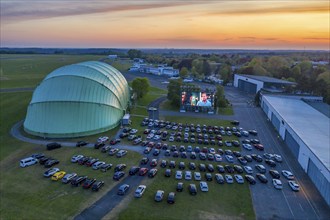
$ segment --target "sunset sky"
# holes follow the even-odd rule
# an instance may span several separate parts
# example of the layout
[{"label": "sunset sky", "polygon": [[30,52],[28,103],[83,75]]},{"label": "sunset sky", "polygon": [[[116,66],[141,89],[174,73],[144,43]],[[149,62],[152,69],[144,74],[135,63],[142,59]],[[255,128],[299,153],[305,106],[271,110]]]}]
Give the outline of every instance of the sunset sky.
[{"label": "sunset sky", "polygon": [[295,0],[285,1],[209,1],[147,0],[143,1],[103,0],[1,0],[1,47],[49,47],[92,48],[194,48],[227,49],[286,49],[311,50],[316,49],[329,50],[329,34],[330,28],[329,1],[316,1],[312,0],[304,1]]}]

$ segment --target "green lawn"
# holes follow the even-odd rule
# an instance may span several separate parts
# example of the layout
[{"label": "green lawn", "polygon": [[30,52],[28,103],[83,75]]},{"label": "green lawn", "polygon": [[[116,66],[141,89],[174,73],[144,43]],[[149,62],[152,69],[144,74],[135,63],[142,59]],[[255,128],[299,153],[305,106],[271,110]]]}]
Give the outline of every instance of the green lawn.
[{"label": "green lawn", "polygon": [[224,108],[220,108],[219,106],[218,110],[218,114],[223,115],[233,115],[234,114],[233,109],[230,105],[229,107]]},{"label": "green lawn", "polygon": [[[218,184],[214,181],[208,182],[209,188],[209,192],[201,192],[199,189],[198,181],[175,180],[174,175],[175,169],[172,170],[172,176],[168,178],[164,176],[164,168],[157,167],[159,172],[153,180],[147,180],[144,182],[147,186],[146,191],[142,198],[139,199],[133,198],[127,209],[120,213],[119,218],[120,220],[139,219],[143,220],[154,219],[169,219],[173,220],[188,219],[196,220],[201,219],[253,219],[255,218],[248,184]],[[176,192],[176,201],[174,205],[167,204],[166,197],[169,192],[175,192],[177,182],[184,182],[184,188],[183,192]],[[164,190],[166,195],[164,201],[157,203],[154,200],[154,196],[157,190]],[[196,196],[190,195],[187,188],[189,183],[195,183],[198,189],[198,192]],[[183,159],[186,163],[187,166],[188,160]],[[181,160],[176,160],[177,164]]]}]

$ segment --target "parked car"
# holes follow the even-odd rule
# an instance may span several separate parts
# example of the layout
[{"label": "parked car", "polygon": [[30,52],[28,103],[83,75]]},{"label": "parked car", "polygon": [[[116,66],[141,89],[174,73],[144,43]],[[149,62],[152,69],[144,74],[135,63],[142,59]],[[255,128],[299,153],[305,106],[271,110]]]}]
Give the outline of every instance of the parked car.
[{"label": "parked car", "polygon": [[76,147],[86,146],[88,143],[89,142],[83,141],[79,141],[76,143]]},{"label": "parked car", "polygon": [[126,164],[118,164],[115,168],[114,170],[115,172],[124,170],[126,168]]},{"label": "parked car", "polygon": [[107,145],[106,145],[102,147],[101,150],[102,153],[105,153],[111,149],[111,146]]},{"label": "parked car", "polygon": [[232,184],[233,183],[233,179],[231,175],[230,174],[226,174],[225,177],[225,179],[228,184]]},{"label": "parked car", "polygon": [[101,148],[101,147],[105,146],[105,143],[101,142],[97,142],[94,144],[94,148],[97,149]]},{"label": "parked car", "polygon": [[131,167],[129,171],[129,175],[134,175],[139,172],[140,168],[141,167],[134,166],[132,167]]},{"label": "parked car", "polygon": [[207,182],[201,181],[200,184],[200,188],[202,192],[208,192],[209,188],[208,190],[208,186]]},{"label": "parked car", "polygon": [[139,176],[143,176],[146,175],[149,170],[148,168],[140,168],[139,172]]},{"label": "parked car", "polygon": [[126,155],[127,154],[127,150],[119,150],[116,155],[117,158],[120,158]]},{"label": "parked car", "polygon": [[44,172],[44,177],[50,177],[56,173],[60,171],[60,169],[58,168],[52,168],[48,169],[48,170]]},{"label": "parked car", "polygon": [[270,159],[266,159],[265,162],[267,164],[271,167],[276,167],[276,165],[275,161],[274,161]]},{"label": "parked car", "polygon": [[234,165],[234,170],[238,173],[243,173],[243,168],[242,167],[238,165]]},{"label": "parked car", "polygon": [[217,183],[222,184],[224,183],[224,178],[222,174],[217,173],[216,175],[215,173],[215,179]]},{"label": "parked car", "polygon": [[88,177],[86,176],[78,176],[72,180],[71,183],[72,186],[76,186],[76,187],[84,182]]},{"label": "parked car", "polygon": [[146,186],[144,185],[139,185],[135,191],[134,197],[135,196],[137,198],[143,197],[142,196],[146,189]]},{"label": "parked car", "polygon": [[152,159],[150,163],[151,168],[152,167],[156,167],[158,163],[157,159]]},{"label": "parked car", "polygon": [[251,175],[245,175],[245,179],[252,185],[256,184],[255,178]]},{"label": "parked car", "polygon": [[102,161],[98,161],[92,165],[92,169],[97,170],[101,168],[101,167],[106,163]]},{"label": "parked car", "polygon": [[237,183],[242,184],[244,183],[244,180],[242,176],[238,174],[235,174],[234,177]]},{"label": "parked car", "polygon": [[189,185],[188,189],[190,194],[192,195],[196,195],[197,193],[197,188],[195,184],[189,184]]},{"label": "parked car", "polygon": [[51,180],[56,181],[61,179],[65,176],[66,172],[64,171],[58,171],[60,172],[56,172],[56,173],[52,175]]},{"label": "parked car", "polygon": [[263,165],[259,164],[256,164],[255,167],[259,172],[263,174],[264,173],[266,173],[266,169]]},{"label": "parked car", "polygon": [[130,187],[128,184],[122,184],[118,189],[117,194],[120,195],[124,195],[129,191]]},{"label": "parked car", "polygon": [[194,172],[194,180],[199,181],[201,180],[201,173],[199,172]]},{"label": "parked car", "polygon": [[171,175],[171,169],[166,169],[164,174],[165,176],[166,177],[170,177]]},{"label": "parked car", "polygon": [[121,179],[123,176],[124,178],[125,173],[122,171],[118,171],[116,172],[115,172],[113,176],[113,180],[117,180],[117,181]]},{"label": "parked car", "polygon": [[246,173],[248,174],[252,174],[253,173],[253,169],[249,166],[245,166],[243,167]]},{"label": "parked car", "polygon": [[110,142],[111,145],[116,145],[116,144],[121,142],[121,139],[115,138],[117,139],[112,139]]},{"label": "parked car", "polygon": [[295,181],[289,180],[288,183],[290,187],[293,191],[297,192],[301,189],[300,188],[299,184]]},{"label": "parked car", "polygon": [[99,161],[100,160],[96,158],[92,158],[88,160],[85,164],[87,166],[91,166],[95,163]]},{"label": "parked car", "polygon": [[84,189],[88,189],[92,187],[92,186],[96,181],[96,179],[94,178],[88,178],[90,179],[86,179],[86,182],[85,180],[82,186]]},{"label": "parked car", "polygon": [[233,167],[229,165],[225,165],[225,167],[224,167],[227,172],[230,173],[234,173],[234,168]]},{"label": "parked car", "polygon": [[281,163],[283,160],[281,156],[277,154],[274,154],[274,160],[277,162]]},{"label": "parked car", "polygon": [[269,170],[270,175],[274,178],[277,179],[281,178],[280,177],[280,173],[276,170]]},{"label": "parked car", "polygon": [[289,180],[293,180],[294,178],[294,176],[290,171],[286,170],[282,170],[282,173],[285,178]]},{"label": "parked car", "polygon": [[146,165],[148,163],[149,159],[150,158],[144,157],[143,157],[140,162],[141,165]]},{"label": "parked car", "polygon": [[233,163],[234,161],[233,156],[229,155],[225,155],[226,160],[230,163]]},{"label": "parked car", "polygon": [[281,180],[277,179],[273,179],[272,182],[275,189],[277,189],[281,190],[283,187]]},{"label": "parked car", "polygon": [[178,192],[182,192],[183,190],[183,186],[184,186],[183,182],[178,182],[177,184],[176,191]]},{"label": "parked car", "polygon": [[111,169],[112,165],[113,164],[108,163],[110,164],[106,164],[102,165],[100,169],[102,172],[106,172],[107,170]]},{"label": "parked car", "polygon": [[47,150],[53,150],[59,148],[61,148],[61,144],[55,142],[53,143],[48,143],[46,146]]},{"label": "parked car", "polygon": [[150,169],[148,173],[148,177],[152,178],[156,175],[158,170],[154,168],[152,169]]},{"label": "parked car", "polygon": [[175,168],[176,166],[176,162],[174,161],[170,161],[169,168]]},{"label": "parked car", "polygon": [[260,182],[264,183],[268,183],[268,179],[267,178],[264,174],[258,173],[257,172],[256,176],[260,181]]},{"label": "parked car", "polygon": [[174,192],[170,192],[168,195],[167,199],[167,203],[172,204],[176,203],[175,202],[175,193]]},{"label": "parked car", "polygon": [[259,155],[255,154],[251,154],[251,156],[254,160],[258,162],[262,162],[263,160],[263,158]]},{"label": "parked car", "polygon": [[192,179],[192,175],[191,171],[185,171],[185,178],[184,176],[185,180],[191,180]]},{"label": "parked car", "polygon": [[118,148],[112,148],[110,149],[108,154],[111,156],[115,155],[119,150]]},{"label": "parked car", "polygon": [[71,182],[71,180],[75,178],[77,175],[76,173],[69,173],[65,175],[62,179],[62,183],[66,184],[70,182]]},{"label": "parked car", "polygon": [[181,170],[177,170],[175,175],[175,179],[181,180],[182,178],[182,171]]},{"label": "parked car", "polygon": [[208,181],[212,181],[213,180],[212,175],[211,173],[205,173],[205,179]]},{"label": "parked car", "polygon": [[100,188],[104,185],[104,181],[99,181],[95,182],[92,186],[92,190],[95,191],[99,191]]},{"label": "parked car", "polygon": [[49,159],[51,160],[47,160],[44,165],[45,168],[49,168],[57,164],[59,164],[59,160],[53,159]]},{"label": "parked car", "polygon": [[154,200],[157,202],[159,202],[163,200],[164,192],[163,190],[157,190],[157,192],[156,192]]},{"label": "parked car", "polygon": [[81,155],[74,155],[73,157],[72,155],[71,162],[73,163],[77,163],[79,159],[83,158],[85,156]]}]

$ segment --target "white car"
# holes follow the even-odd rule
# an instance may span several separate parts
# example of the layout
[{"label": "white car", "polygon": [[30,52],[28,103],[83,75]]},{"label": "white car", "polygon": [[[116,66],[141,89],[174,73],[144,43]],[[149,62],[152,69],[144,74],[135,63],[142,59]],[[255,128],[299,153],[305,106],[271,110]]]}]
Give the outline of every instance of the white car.
[{"label": "white car", "polygon": [[218,154],[215,154],[214,157],[216,162],[221,162],[222,160],[222,156]]},{"label": "white car", "polygon": [[139,131],[136,129],[132,129],[130,132],[130,134],[135,134]]},{"label": "white car", "polygon": [[60,171],[60,169],[58,168],[52,168],[48,169],[48,170],[44,172],[44,177],[50,177],[54,175],[56,173]]},{"label": "white car", "polygon": [[83,155],[75,155],[71,158],[71,162],[75,163],[79,161],[78,160],[84,157]]},{"label": "white car", "polygon": [[185,180],[191,180],[192,179],[192,175],[191,171],[185,171]]},{"label": "white car", "polygon": [[277,179],[273,179],[273,181],[272,179],[273,185],[275,189],[279,189],[279,190],[283,188],[281,180]]},{"label": "white car", "polygon": [[243,167],[246,173],[248,174],[252,174],[253,173],[253,169],[249,166],[245,166]]},{"label": "white car", "polygon": [[139,185],[135,192],[135,197],[138,198],[142,197],[143,193],[145,192],[146,186],[144,185]]},{"label": "white car", "polygon": [[277,154],[274,154],[274,160],[277,162],[282,162],[283,160],[281,156]]},{"label": "white car", "polygon": [[216,152],[214,148],[210,148],[209,151],[209,153],[213,154],[217,153]]},{"label": "white car", "polygon": [[106,163],[102,161],[99,161],[95,163],[92,165],[92,167],[95,171],[96,170],[100,168],[102,168],[100,167]]},{"label": "white car", "polygon": [[252,148],[251,144],[242,144],[243,148],[249,151],[253,150],[252,149]]},{"label": "white car", "polygon": [[153,133],[149,133],[147,136],[147,139],[152,139],[155,135]]},{"label": "white car", "polygon": [[202,192],[208,192],[208,184],[206,182],[202,181],[200,183],[200,188]]},{"label": "white car", "polygon": [[225,177],[226,182],[230,184],[233,183],[233,179],[231,175],[230,174],[226,174]]},{"label": "white car", "polygon": [[299,184],[294,181],[290,180],[289,182],[288,180],[288,183],[290,187],[293,191],[297,191],[296,192],[300,190],[300,188]]},{"label": "white car", "polygon": [[238,174],[235,174],[234,177],[237,183],[242,184],[244,183],[244,180],[242,176]]},{"label": "white car", "polygon": [[179,180],[183,179],[182,178],[182,171],[178,170],[176,172],[175,178]]},{"label": "white car", "polygon": [[234,161],[233,156],[229,155],[225,155],[226,158],[229,163],[233,163]]},{"label": "white car", "polygon": [[157,140],[156,141],[161,139],[161,136],[159,135],[155,135],[153,138],[153,140]]},{"label": "white car", "polygon": [[282,173],[285,178],[289,180],[293,180],[294,178],[294,176],[290,171],[286,170],[282,170]]},{"label": "white car", "polygon": [[100,136],[97,140],[97,142],[103,143],[108,141],[109,139],[109,137],[105,136],[101,137]]},{"label": "white car", "polygon": [[201,180],[201,176],[200,172],[194,172],[194,178],[196,181],[200,181]]}]

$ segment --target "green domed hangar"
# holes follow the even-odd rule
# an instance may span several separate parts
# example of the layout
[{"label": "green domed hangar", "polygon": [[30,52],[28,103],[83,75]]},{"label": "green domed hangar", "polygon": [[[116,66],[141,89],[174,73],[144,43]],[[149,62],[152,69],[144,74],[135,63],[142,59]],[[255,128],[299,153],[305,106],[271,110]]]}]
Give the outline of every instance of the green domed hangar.
[{"label": "green domed hangar", "polygon": [[120,122],[129,103],[129,99],[130,95],[128,83],[121,73],[113,67],[105,63],[96,61],[89,61],[61,67],[55,70],[48,75],[35,90],[27,110],[27,114],[24,123],[24,130],[28,133],[37,136],[48,138],[68,138],[84,136],[100,133],[111,129],[117,126]]}]

